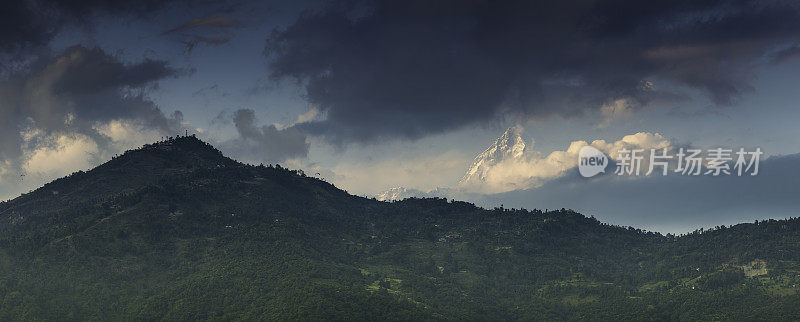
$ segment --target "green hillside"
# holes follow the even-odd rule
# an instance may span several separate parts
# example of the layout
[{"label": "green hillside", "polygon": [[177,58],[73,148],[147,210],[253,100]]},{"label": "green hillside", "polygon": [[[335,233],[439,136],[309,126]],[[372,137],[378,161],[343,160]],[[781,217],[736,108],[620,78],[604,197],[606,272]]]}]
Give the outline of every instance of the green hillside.
[{"label": "green hillside", "polygon": [[180,137],[130,151],[88,172],[76,173],[0,205],[0,320],[195,320],[199,319],[342,320],[515,320],[519,319],[690,320],[800,320],[800,219],[774,220],[712,229],[677,237],[610,225],[568,210],[552,211],[478,208],[469,203],[439,199],[410,199],[392,204],[353,196],[326,182],[279,166],[250,166],[231,160],[209,145],[193,137]]}]

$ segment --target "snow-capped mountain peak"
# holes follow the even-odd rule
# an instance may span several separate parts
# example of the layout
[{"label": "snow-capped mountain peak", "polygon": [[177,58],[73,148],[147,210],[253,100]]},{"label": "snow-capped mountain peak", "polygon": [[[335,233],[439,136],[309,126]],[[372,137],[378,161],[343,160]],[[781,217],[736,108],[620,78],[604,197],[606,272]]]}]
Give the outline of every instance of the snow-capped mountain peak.
[{"label": "snow-capped mountain peak", "polygon": [[459,185],[465,185],[471,183],[484,182],[488,171],[495,165],[504,160],[513,159],[519,159],[523,157],[526,146],[525,142],[521,135],[522,131],[521,125],[509,128],[492,144],[482,153],[477,156],[463,178],[459,181]]},{"label": "snow-capped mountain peak", "polygon": [[412,189],[408,189],[404,187],[395,187],[387,190],[377,195],[376,199],[380,201],[392,201],[401,200],[410,197],[415,196],[416,190]]},{"label": "snow-capped mountain peak", "polygon": [[421,190],[403,187],[393,187],[377,195],[376,199],[380,201],[398,201],[413,197],[418,198],[431,198],[436,197],[443,198],[452,197],[453,192],[448,188],[440,187],[426,192]]}]

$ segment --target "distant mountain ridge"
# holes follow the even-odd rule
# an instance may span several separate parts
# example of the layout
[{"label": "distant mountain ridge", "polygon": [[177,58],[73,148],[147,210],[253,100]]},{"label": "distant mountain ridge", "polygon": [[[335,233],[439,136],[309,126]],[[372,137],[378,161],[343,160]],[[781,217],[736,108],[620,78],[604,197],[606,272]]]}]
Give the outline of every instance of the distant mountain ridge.
[{"label": "distant mountain ridge", "polygon": [[413,197],[419,198],[432,197],[452,198],[462,196],[463,192],[458,190],[472,186],[479,186],[485,183],[487,178],[488,172],[499,163],[507,160],[522,159],[526,151],[526,145],[525,140],[522,136],[523,129],[519,126],[514,126],[509,128],[481,153],[477,155],[455,188],[449,188],[443,187],[430,191],[426,191],[405,187],[393,187],[376,195],[376,198],[381,201],[395,201]]},{"label": "distant mountain ridge", "polygon": [[482,209],[469,203],[438,198],[413,198],[391,203],[353,196],[324,181],[279,166],[247,165],[225,157],[216,149],[194,137],[179,137],[132,150],[88,172],[79,172],[0,205],[0,320],[509,320],[712,320],[792,319],[800,317],[800,259],[800,219],[766,221],[698,231],[684,236],[663,235],[630,227],[608,225],[569,210]]},{"label": "distant mountain ridge", "polygon": [[427,192],[415,189],[410,189],[403,187],[393,187],[377,195],[376,198],[379,201],[397,201],[409,198],[453,198],[453,192],[448,188],[443,188],[441,187]]},{"label": "distant mountain ridge", "polygon": [[401,200],[412,197],[422,197],[425,193],[422,191],[414,189],[408,189],[404,187],[393,187],[377,195],[376,199],[380,201],[392,201]]}]

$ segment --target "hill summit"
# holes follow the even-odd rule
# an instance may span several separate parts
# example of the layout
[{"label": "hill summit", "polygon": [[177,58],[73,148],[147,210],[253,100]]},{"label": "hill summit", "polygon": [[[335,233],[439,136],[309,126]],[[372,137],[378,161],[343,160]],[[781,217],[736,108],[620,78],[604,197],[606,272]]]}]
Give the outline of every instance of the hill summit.
[{"label": "hill summit", "polygon": [[108,167],[134,169],[138,171],[146,171],[150,170],[159,171],[178,168],[187,169],[222,167],[238,165],[239,163],[225,156],[213,146],[191,135],[187,136],[170,137],[161,141],[145,145],[138,149],[128,151],[97,168]]}]

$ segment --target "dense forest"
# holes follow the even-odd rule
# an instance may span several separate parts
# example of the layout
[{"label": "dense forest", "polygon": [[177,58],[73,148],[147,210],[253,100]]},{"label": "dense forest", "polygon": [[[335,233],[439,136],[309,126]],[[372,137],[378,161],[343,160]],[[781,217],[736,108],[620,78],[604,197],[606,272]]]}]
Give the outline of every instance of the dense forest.
[{"label": "dense forest", "polygon": [[800,319],[800,219],[773,220],[702,230],[678,237],[606,224],[569,210],[482,209],[469,203],[443,199],[411,199],[390,203],[354,196],[322,180],[276,165],[246,165],[225,157],[213,147],[193,137],[177,137],[129,151],[88,172],[77,172],[0,205],[0,320],[103,320],[290,319],[491,320],[532,319],[687,320]]}]

